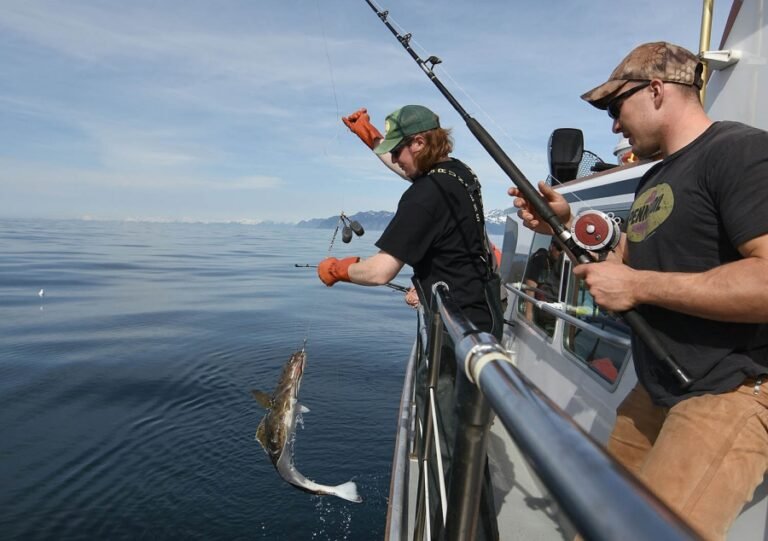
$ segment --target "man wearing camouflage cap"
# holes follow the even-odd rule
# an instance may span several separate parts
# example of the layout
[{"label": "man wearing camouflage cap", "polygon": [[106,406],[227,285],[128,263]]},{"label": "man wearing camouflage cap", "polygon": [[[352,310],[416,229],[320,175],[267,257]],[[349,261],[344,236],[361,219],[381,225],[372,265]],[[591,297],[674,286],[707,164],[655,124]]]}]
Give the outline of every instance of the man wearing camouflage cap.
[{"label": "man wearing camouflage cap", "polygon": [[[634,308],[643,315],[667,350],[693,378],[693,385],[684,389],[641,340],[633,339],[633,357],[639,383],[620,406],[608,449],[707,539],[724,539],[729,527],[762,480],[768,465],[768,180],[768,133],[743,124],[709,119],[699,100],[702,67],[697,57],[683,48],[662,41],[638,46],[617,67],[606,82],[585,93],[581,98],[610,115],[613,132],[628,138],[634,153],[641,158],[662,158],[640,180],[616,260],[574,267],[574,274],[584,280],[598,305],[616,313]],[[527,226],[541,233],[551,232],[514,187],[508,191]],[[563,222],[570,222],[570,209],[564,198],[542,182],[541,191]]]}]

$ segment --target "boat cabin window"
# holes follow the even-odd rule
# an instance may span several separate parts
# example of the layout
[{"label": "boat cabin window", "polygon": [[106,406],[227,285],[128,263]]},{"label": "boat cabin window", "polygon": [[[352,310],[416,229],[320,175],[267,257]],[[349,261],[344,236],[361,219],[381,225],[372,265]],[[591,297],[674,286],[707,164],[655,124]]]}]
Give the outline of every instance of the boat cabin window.
[{"label": "boat cabin window", "polygon": [[[563,347],[570,352],[601,378],[610,383],[615,383],[624,365],[629,359],[627,347],[611,343],[570,323],[565,322],[563,336]],[[620,318],[598,308],[582,280],[570,275],[566,299],[567,313],[602,330],[626,339],[630,337],[629,327]],[[624,231],[627,211],[614,213],[621,220],[620,230]]]},{"label": "boat cabin window", "polygon": [[[563,341],[564,348],[572,353],[592,371],[611,384],[616,382],[624,364],[628,359],[628,348],[607,342],[606,340],[566,322],[564,326]],[[598,308],[595,304],[583,281],[572,275],[566,296],[567,312],[581,320],[600,329],[624,338],[629,338],[629,329],[621,319]]]},{"label": "boat cabin window", "polygon": [[[529,258],[523,275],[522,288],[524,292],[540,301],[555,303],[559,301],[564,254],[557,243],[549,236],[536,234],[533,239]],[[556,320],[555,316],[545,312],[529,301],[520,298],[517,307],[519,314],[551,337],[554,333]]]}]

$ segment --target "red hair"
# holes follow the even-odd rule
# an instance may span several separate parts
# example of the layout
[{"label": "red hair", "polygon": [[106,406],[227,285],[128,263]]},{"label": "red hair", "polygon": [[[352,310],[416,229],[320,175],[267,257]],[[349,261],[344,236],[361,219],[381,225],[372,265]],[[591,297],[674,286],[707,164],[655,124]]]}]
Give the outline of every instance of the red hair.
[{"label": "red hair", "polygon": [[424,138],[425,145],[421,151],[414,155],[414,163],[419,172],[423,174],[429,171],[433,166],[446,158],[453,150],[453,141],[451,137],[451,129],[436,128],[417,134]]}]

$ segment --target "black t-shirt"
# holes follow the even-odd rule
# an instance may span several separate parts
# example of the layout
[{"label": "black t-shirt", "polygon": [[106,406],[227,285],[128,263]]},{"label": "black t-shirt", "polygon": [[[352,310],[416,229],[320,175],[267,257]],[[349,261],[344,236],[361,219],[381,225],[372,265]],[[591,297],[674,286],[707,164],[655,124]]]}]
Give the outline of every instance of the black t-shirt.
[{"label": "black t-shirt", "polygon": [[[667,272],[702,272],[742,258],[736,247],[768,232],[768,133],[736,122],[717,122],[691,143],[647,171],[639,185],[627,224],[629,264],[635,269]],[[650,305],[640,305],[638,310],[656,331],[659,338],[678,363],[693,377],[695,383],[686,391],[682,390],[677,381],[640,339],[633,339],[633,353],[637,375],[657,404],[670,406],[689,396],[724,392],[737,387],[745,378],[768,373],[768,324],[755,324],[722,322],[692,316]]]},{"label": "black t-shirt", "polygon": [[[472,203],[466,189],[456,178],[444,173],[435,173],[416,178],[400,199],[397,212],[375,246],[411,266],[427,297],[426,301],[430,302],[432,284],[443,280],[448,286],[454,299],[471,321],[482,330],[490,332],[491,316],[485,300],[484,281],[486,274],[486,263],[480,225],[476,221]],[[470,169],[460,161],[453,159],[436,164],[435,168],[449,169],[471,185],[476,178]]]}]

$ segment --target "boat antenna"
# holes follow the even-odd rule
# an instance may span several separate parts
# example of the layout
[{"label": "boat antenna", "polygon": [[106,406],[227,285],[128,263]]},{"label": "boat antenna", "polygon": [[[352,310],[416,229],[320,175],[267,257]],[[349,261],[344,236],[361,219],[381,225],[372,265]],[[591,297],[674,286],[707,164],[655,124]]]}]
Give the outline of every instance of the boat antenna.
[{"label": "boat antenna", "polygon": [[[433,55],[424,61],[410,46],[411,34],[400,34],[388,20],[389,12],[380,10],[371,0],[365,0],[366,2],[462,118],[470,131],[519,190],[532,207],[553,230],[555,238],[571,259],[579,263],[594,263],[598,259],[586,249],[576,243],[572,233],[559,219],[547,202],[483,126],[468,113],[438,78],[432,69],[442,61]],[[679,365],[659,340],[654,331],[637,310],[632,309],[618,313],[636,334],[674,375],[683,390],[691,386],[692,380],[685,370]]]}]

